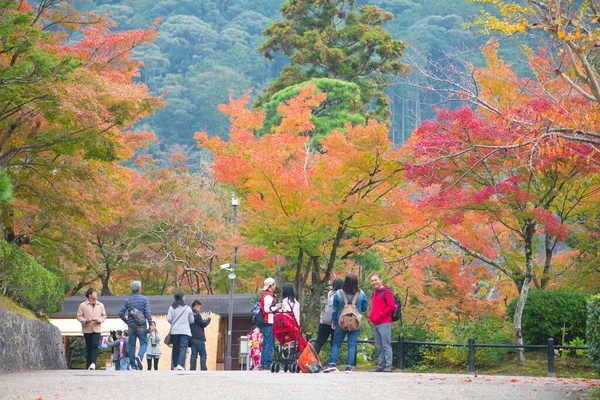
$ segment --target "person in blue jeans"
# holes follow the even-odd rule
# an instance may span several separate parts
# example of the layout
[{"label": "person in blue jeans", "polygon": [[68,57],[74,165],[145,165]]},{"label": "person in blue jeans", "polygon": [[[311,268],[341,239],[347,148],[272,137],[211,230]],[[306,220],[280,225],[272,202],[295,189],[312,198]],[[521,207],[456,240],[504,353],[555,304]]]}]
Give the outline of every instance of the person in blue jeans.
[{"label": "person in blue jeans", "polygon": [[368,301],[363,291],[358,288],[358,277],[354,274],[348,274],[344,281],[341,289],[335,294],[333,302],[332,318],[331,319],[334,332],[333,343],[331,351],[329,364],[322,372],[333,372],[338,370],[336,366],[340,348],[345,337],[348,336],[348,354],[346,362],[346,373],[352,372],[352,365],[355,361],[356,356],[357,342],[362,328],[352,331],[347,331],[341,328],[337,322],[343,309],[345,304],[341,291],[343,291],[346,295],[348,302],[353,302],[354,296],[358,296],[355,304],[359,313],[363,313],[367,311],[369,307]]},{"label": "person in blue jeans", "polygon": [[[148,298],[141,294],[142,286],[140,281],[133,281],[130,286],[132,291],[132,296],[124,302],[119,312],[119,317],[127,324],[129,337],[128,344],[129,348],[128,353],[131,360],[132,369],[143,370],[142,358],[143,360],[148,344],[147,337],[148,331],[146,321],[152,324],[152,317]],[[137,322],[133,314],[135,309],[141,311],[145,319],[143,324]],[[135,355],[136,345],[136,338],[140,344],[138,355]]]},{"label": "person in blue jeans", "polygon": [[171,329],[170,333],[173,347],[172,350],[171,369],[180,371],[185,370],[185,365],[186,353],[189,341],[191,337],[191,330],[190,325],[194,323],[194,318],[192,309],[185,304],[185,297],[183,292],[180,291],[174,294],[174,302],[169,308],[167,315],[167,320],[171,325]]},{"label": "person in blue jeans", "polygon": [[264,282],[263,293],[261,296],[260,301],[264,318],[264,322],[262,327],[263,339],[263,348],[261,354],[261,370],[266,370],[270,369],[272,362],[272,355],[274,347],[274,339],[272,327],[274,319],[274,312],[282,308],[282,304],[277,302],[274,294],[277,287],[275,280],[272,278],[267,278]]},{"label": "person in blue jeans", "polygon": [[190,370],[196,370],[198,354],[200,357],[200,369],[206,372],[207,368],[206,362],[207,360],[205,328],[211,323],[210,312],[208,317],[204,319],[201,314],[201,309],[202,303],[196,299],[192,303],[192,309],[194,317],[194,323],[190,324],[191,332],[190,345],[191,349]]}]

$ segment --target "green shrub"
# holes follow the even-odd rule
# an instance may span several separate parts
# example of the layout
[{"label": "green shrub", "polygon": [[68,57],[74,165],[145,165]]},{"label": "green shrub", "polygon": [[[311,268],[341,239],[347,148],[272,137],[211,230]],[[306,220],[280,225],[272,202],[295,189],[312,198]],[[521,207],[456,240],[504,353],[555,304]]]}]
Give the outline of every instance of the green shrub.
[{"label": "green shrub", "polygon": [[[399,334],[404,334],[404,341],[433,341],[435,340],[428,331],[427,329],[421,326],[410,326],[397,329],[394,329],[394,333],[391,340],[397,340]],[[406,344],[404,346],[404,368],[415,368],[421,366],[424,361],[424,354],[426,350],[427,346]],[[398,353],[395,348],[393,351],[393,365],[396,366]]]},{"label": "green shrub", "polygon": [[[454,329],[455,343],[468,343],[468,339],[473,336],[475,343],[490,344],[510,344],[512,341],[512,325],[508,322],[495,316],[489,315],[475,321],[471,321],[465,325],[458,326]],[[502,363],[504,356],[512,349],[500,348],[477,347],[475,359],[477,368],[495,366]],[[468,347],[451,347],[444,350],[444,356],[454,365],[468,366]]]},{"label": "green shrub", "polygon": [[600,295],[597,295],[590,298],[587,304],[587,330],[586,334],[588,347],[587,352],[588,357],[591,361],[597,373],[600,374]]},{"label": "green shrub", "polygon": [[[474,338],[476,344],[510,344],[512,340],[512,326],[501,316],[490,314],[464,323],[451,326],[446,332],[440,332],[441,336],[436,341],[459,344],[467,344],[470,337]],[[440,346],[426,346],[423,355],[427,365],[434,367],[468,367],[468,346],[458,347],[450,346],[446,347]],[[505,355],[512,350],[503,348],[477,347],[475,355],[476,368],[482,368],[495,366],[503,362]]]},{"label": "green shrub", "polygon": [[[589,293],[575,290],[538,290],[530,292],[523,312],[522,325],[523,339],[526,344],[546,344],[549,337],[554,339],[555,343],[562,344],[563,330],[565,343],[572,341],[577,337],[585,337],[586,313],[586,304]],[[508,305],[508,313],[512,321],[516,307],[517,298]]]},{"label": "green shrub", "polygon": [[56,275],[39,264],[35,258],[29,255],[26,251],[15,245],[10,244],[0,239],[0,292],[9,297],[19,304],[31,310],[39,315],[55,313],[61,311],[64,295],[62,282]]}]

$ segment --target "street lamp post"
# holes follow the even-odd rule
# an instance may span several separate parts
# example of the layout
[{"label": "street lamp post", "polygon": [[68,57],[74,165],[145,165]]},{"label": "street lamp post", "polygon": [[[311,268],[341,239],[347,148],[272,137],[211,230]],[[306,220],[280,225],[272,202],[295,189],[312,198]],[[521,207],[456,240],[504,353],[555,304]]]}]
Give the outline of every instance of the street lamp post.
[{"label": "street lamp post", "polygon": [[[230,280],[230,293],[229,302],[228,325],[227,353],[225,367],[226,370],[232,370],[232,330],[233,308],[234,282],[235,276],[235,269],[237,248],[237,244],[234,242],[231,267],[231,271],[228,276]],[[233,235],[235,241],[237,217],[237,208],[239,204],[239,199],[232,195],[231,203],[233,207]]]}]

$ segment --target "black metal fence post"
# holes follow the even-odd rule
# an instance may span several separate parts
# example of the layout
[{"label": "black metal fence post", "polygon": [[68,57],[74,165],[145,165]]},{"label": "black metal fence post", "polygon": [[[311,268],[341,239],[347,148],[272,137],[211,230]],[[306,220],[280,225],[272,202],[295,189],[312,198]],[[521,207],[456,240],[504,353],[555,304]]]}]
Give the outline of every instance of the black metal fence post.
[{"label": "black metal fence post", "polygon": [[548,341],[548,371],[547,376],[550,377],[555,377],[555,362],[554,355],[555,357],[554,348],[554,342],[553,338],[549,338]]},{"label": "black metal fence post", "polygon": [[400,371],[404,370],[404,335],[399,333],[397,346],[398,356],[398,362],[397,366]]},{"label": "black metal fence post", "polygon": [[475,339],[471,336],[468,340],[469,353],[468,354],[468,372],[471,373],[475,373],[475,349],[474,345],[475,343]]}]

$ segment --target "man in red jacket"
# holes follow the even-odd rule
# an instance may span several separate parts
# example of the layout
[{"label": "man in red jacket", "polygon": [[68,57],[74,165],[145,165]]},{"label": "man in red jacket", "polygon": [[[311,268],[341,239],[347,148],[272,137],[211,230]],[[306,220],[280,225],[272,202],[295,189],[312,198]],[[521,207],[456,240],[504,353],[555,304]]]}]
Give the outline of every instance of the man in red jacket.
[{"label": "man in red jacket", "polygon": [[391,341],[392,313],[396,306],[392,292],[387,286],[382,283],[381,276],[376,273],[371,276],[371,283],[374,289],[371,301],[371,309],[369,317],[373,327],[373,333],[378,355],[378,362],[376,368],[370,372],[392,372],[392,350]]}]

